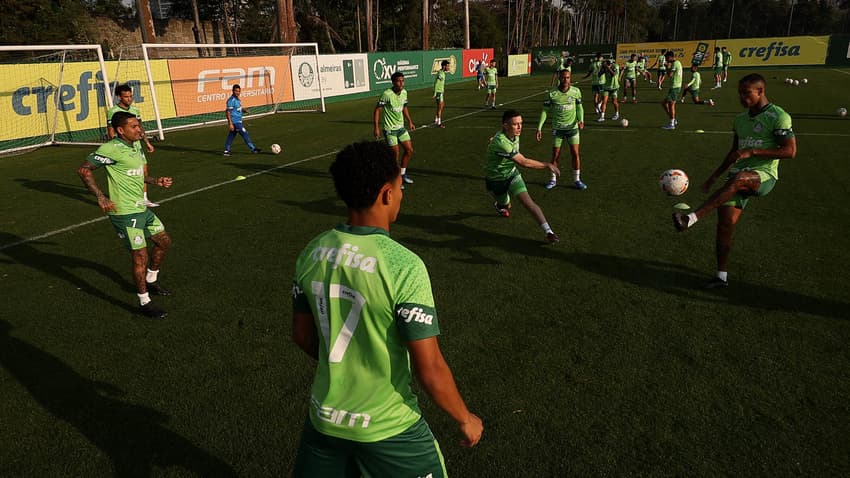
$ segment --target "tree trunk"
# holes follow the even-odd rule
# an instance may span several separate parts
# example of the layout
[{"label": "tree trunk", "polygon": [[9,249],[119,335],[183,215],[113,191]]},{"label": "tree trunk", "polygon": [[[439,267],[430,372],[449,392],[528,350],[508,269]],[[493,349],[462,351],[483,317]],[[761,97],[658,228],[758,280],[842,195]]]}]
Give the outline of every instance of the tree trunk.
[{"label": "tree trunk", "polygon": [[429,0],[422,0],[422,24],[423,28],[422,47],[423,50],[429,50]]},{"label": "tree trunk", "polygon": [[297,27],[295,21],[295,16],[293,0],[277,0],[278,12],[278,27],[280,31],[280,41],[283,43],[293,43],[297,42]]},{"label": "tree trunk", "polygon": [[150,5],[148,0],[137,0],[137,9],[139,17],[140,29],[143,43],[156,43],[156,36],[155,29],[151,12]]},{"label": "tree trunk", "polygon": [[365,0],[366,11],[365,14],[366,20],[367,42],[367,52],[374,52],[375,50],[373,31],[373,19],[372,4],[372,0]]}]

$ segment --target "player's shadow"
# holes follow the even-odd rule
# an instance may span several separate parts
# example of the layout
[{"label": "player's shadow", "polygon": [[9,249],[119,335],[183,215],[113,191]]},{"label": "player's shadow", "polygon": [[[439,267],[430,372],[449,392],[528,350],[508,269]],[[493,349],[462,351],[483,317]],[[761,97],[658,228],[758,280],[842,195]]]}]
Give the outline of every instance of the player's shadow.
[{"label": "player's shadow", "polygon": [[41,192],[55,194],[66,197],[86,203],[96,205],[96,201],[86,188],[79,184],[71,184],[48,180],[34,180],[26,178],[17,178],[14,180],[26,188]]},{"label": "player's shadow", "polygon": [[235,477],[236,473],[227,463],[203,450],[184,437],[165,427],[169,417],[155,409],[130,403],[121,399],[124,392],[108,383],[93,381],[81,375],[55,356],[11,335],[12,325],[0,319],[0,366],[16,379],[42,407],[56,418],[73,426],[91,443],[108,456],[112,462],[114,477],[147,477],[153,474],[155,468],[178,467],[200,476]]},{"label": "player's shadow", "polygon": [[701,289],[707,279],[706,273],[677,264],[592,253],[567,253],[561,259],[592,273],[601,275],[646,288],[651,288],[671,294],[709,302],[726,302],[744,307],[772,311],[799,312],[826,317],[847,320],[850,316],[850,303],[829,299],[814,297],[786,290],[782,290],[763,285],[739,281],[730,284],[728,288],[709,290]]},{"label": "player's shadow", "polygon": [[[44,242],[24,242],[21,237],[0,231],[0,254],[6,256],[13,261],[53,276],[65,281],[85,293],[135,314],[136,310],[128,302],[117,299],[92,286],[84,279],[76,274],[77,269],[86,269],[96,272],[118,285],[124,291],[130,293],[136,292],[135,286],[126,278],[111,268],[99,263],[83,259],[41,251],[33,245],[38,244],[49,244]],[[127,262],[129,268],[129,256]]]}]

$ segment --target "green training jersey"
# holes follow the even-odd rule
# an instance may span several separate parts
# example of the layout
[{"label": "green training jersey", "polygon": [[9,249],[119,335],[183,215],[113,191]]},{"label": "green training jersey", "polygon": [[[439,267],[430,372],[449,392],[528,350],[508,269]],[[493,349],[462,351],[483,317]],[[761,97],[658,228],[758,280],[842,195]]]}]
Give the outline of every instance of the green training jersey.
[{"label": "green training jersey", "polygon": [[721,52],[717,52],[714,56],[714,67],[717,68],[722,68],[724,65],[724,57],[722,53]]},{"label": "green training jersey", "polygon": [[115,204],[117,210],[108,212],[111,215],[125,215],[143,212],[147,209],[143,202],[144,186],[144,167],[146,160],[139,141],[130,144],[117,137],[101,146],[87,157],[88,162],[97,168],[106,167],[110,200]]},{"label": "green training jersey", "polygon": [[606,89],[611,91],[618,90],[619,86],[619,79],[620,69],[616,62],[611,62],[611,70],[613,71],[613,75],[606,72],[604,75],[605,79],[604,85]]},{"label": "green training jersey", "polygon": [[606,82],[604,73],[602,73],[602,61],[592,61],[590,65],[591,79],[592,85],[602,85]]},{"label": "green training jersey", "polygon": [[438,93],[444,93],[445,82],[446,78],[446,72],[440,68],[436,75],[434,86],[434,91],[435,95]]},{"label": "green training jersey", "polygon": [[681,88],[682,84],[683,76],[682,63],[678,60],[674,60],[671,65],[668,72],[670,74],[672,81],[671,88]]},{"label": "green training jersey", "polygon": [[417,255],[393,240],[385,230],[371,227],[357,227],[343,224],[314,238],[301,253],[296,261],[293,288],[293,310],[312,314],[319,338],[318,362],[311,391],[309,418],[316,429],[326,435],[361,442],[375,442],[400,434],[420,419],[421,413],[416,396],[411,388],[412,378],[407,342],[440,335],[430,280],[424,263]]},{"label": "green training jersey", "polygon": [[[790,115],[777,105],[769,104],[753,117],[749,111],[745,111],[737,116],[734,122],[734,130],[738,139],[738,149],[748,149],[752,148],[767,149],[781,147],[786,141],[794,136]],[[732,167],[731,171],[750,170],[765,172],[775,179],[779,180],[778,167],[780,160],[776,158],[751,157],[739,161]]]},{"label": "green training jersey", "polygon": [[488,67],[485,71],[485,81],[487,86],[497,86],[497,76],[498,70],[494,67]]},{"label": "green training jersey", "polygon": [[666,58],[662,53],[657,59],[657,65],[656,65],[659,70],[665,71],[666,69]]},{"label": "green training jersey", "polygon": [[701,85],[701,76],[699,72],[698,71],[692,73],[692,77],[690,82],[686,85],[686,88],[688,88],[692,90],[699,90]]},{"label": "green training jersey", "polygon": [[109,109],[106,116],[107,126],[111,126],[111,120],[115,113],[120,112],[124,112],[132,114],[141,122],[142,118],[139,109],[135,106],[131,104],[127,109],[121,108],[120,104],[116,104],[111,108]]},{"label": "green training jersey", "polygon": [[732,56],[731,52],[727,51],[725,52],[721,52],[723,59],[724,63],[724,67],[728,67],[729,66],[731,62]]},{"label": "green training jersey", "polygon": [[645,71],[647,67],[647,58],[645,57],[640,57],[638,60],[637,64],[638,68],[641,72]]},{"label": "green training jersey", "polygon": [[552,128],[556,130],[572,130],[577,128],[577,123],[584,121],[581,91],[576,86],[572,86],[566,91],[562,91],[558,88],[551,89],[547,92],[547,96],[543,103],[543,108],[537,129],[540,131],[545,123],[547,116],[547,112],[551,116],[552,122]]},{"label": "green training jersey", "polygon": [[408,102],[406,89],[402,89],[400,93],[396,94],[394,90],[390,88],[384,91],[378,101],[377,105],[382,108],[382,113],[380,123],[380,127],[385,131],[390,131],[404,128],[404,117],[403,112]]},{"label": "green training jersey", "polygon": [[638,62],[636,61],[627,61],[624,66],[624,78],[627,79],[632,80],[636,78],[636,73]]},{"label": "green training jersey", "polygon": [[506,180],[518,173],[515,162],[511,159],[519,152],[519,136],[515,137],[514,140],[510,140],[503,132],[500,132],[492,138],[488,147],[485,166],[485,178],[491,180]]}]

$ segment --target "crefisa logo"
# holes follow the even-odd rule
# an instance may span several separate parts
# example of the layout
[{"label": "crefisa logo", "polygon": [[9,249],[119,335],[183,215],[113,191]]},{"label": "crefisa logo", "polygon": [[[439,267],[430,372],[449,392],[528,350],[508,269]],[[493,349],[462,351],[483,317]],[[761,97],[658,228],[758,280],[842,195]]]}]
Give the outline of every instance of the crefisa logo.
[{"label": "crefisa logo", "polygon": [[786,45],[781,41],[777,42],[773,41],[765,47],[764,46],[744,47],[739,50],[739,57],[744,58],[750,58],[754,57],[761,58],[761,61],[768,61],[772,56],[776,57],[789,56],[801,56],[801,45]]}]

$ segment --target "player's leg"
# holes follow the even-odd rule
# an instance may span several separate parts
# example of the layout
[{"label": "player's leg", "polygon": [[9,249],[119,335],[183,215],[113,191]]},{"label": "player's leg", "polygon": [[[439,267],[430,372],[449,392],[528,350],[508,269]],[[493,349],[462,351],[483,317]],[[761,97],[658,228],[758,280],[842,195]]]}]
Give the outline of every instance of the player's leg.
[{"label": "player's leg", "polygon": [[435,124],[440,127],[443,127],[442,122],[442,114],[444,107],[444,100],[443,93],[437,93],[436,98],[437,106],[437,110],[435,120]]},{"label": "player's leg", "polygon": [[234,129],[229,132],[226,139],[224,147],[224,155],[230,157],[232,144],[237,134],[239,134],[236,123],[234,125]]},{"label": "player's leg", "polygon": [[354,457],[362,472],[363,476],[380,477],[420,477],[443,478],[447,476],[444,459],[438,443],[424,419],[420,420],[405,431],[394,436],[374,443],[356,443]]},{"label": "player's leg", "polygon": [[612,93],[612,102],[614,107],[615,113],[613,117],[611,119],[615,121],[619,119],[620,105],[619,101],[618,100],[618,92],[619,91],[615,90]]},{"label": "player's leg", "polygon": [[[512,186],[512,194],[529,212],[545,233],[547,241],[551,243],[559,242],[559,237],[554,232],[549,225],[541,208],[535,203],[526,190],[518,188],[515,189],[520,191],[513,195],[514,188]],[[525,186],[523,182],[522,186]]]},{"label": "player's leg", "polygon": [[[558,167],[558,162],[560,158],[562,141],[563,141],[561,137],[562,132],[555,130],[553,133],[552,164]],[[554,188],[557,184],[557,177],[553,172],[550,177],[550,180],[545,186],[546,189],[550,189]]]},{"label": "player's leg", "polygon": [[576,134],[568,138],[567,141],[569,145],[571,157],[571,162],[573,177],[573,183],[575,188],[579,190],[583,190],[587,189],[587,185],[581,180],[581,166],[580,143],[580,134],[576,130]]},{"label": "player's leg", "polygon": [[159,285],[158,280],[158,274],[165,255],[172,245],[172,241],[159,218],[149,211],[144,212],[146,224],[145,227],[145,233],[147,237],[154,245],[149,254],[149,261],[146,272],[146,284],[148,292],[153,295],[167,296],[171,293]]},{"label": "player's leg", "polygon": [[410,138],[409,133],[405,131],[399,138],[399,143],[402,149],[402,154],[400,164],[403,183],[410,184],[414,182],[407,173],[407,168],[411,159],[413,152],[412,140]]},{"label": "player's leg", "polygon": [[240,125],[239,133],[252,153],[256,154],[260,152],[261,150],[255,146],[251,140],[246,128],[244,126]]},{"label": "player's leg", "polygon": [[716,250],[717,272],[716,278],[706,284],[707,288],[725,287],[728,283],[728,263],[732,245],[732,240],[736,225],[744,209],[734,206],[724,205],[718,208],[718,220],[716,234]]},{"label": "player's leg", "polygon": [[725,184],[711,194],[707,200],[693,212],[689,214],[674,213],[672,219],[677,230],[682,231],[692,226],[710,212],[722,206],[727,205],[744,208],[748,197],[754,195],[763,195],[772,190],[775,180],[769,179],[764,186],[761,176],[756,171],[741,171],[729,175]]},{"label": "player's leg", "polygon": [[609,92],[606,88],[606,90],[602,92],[601,97],[599,111],[600,117],[596,120],[599,122],[605,122],[605,115],[609,98]]}]

